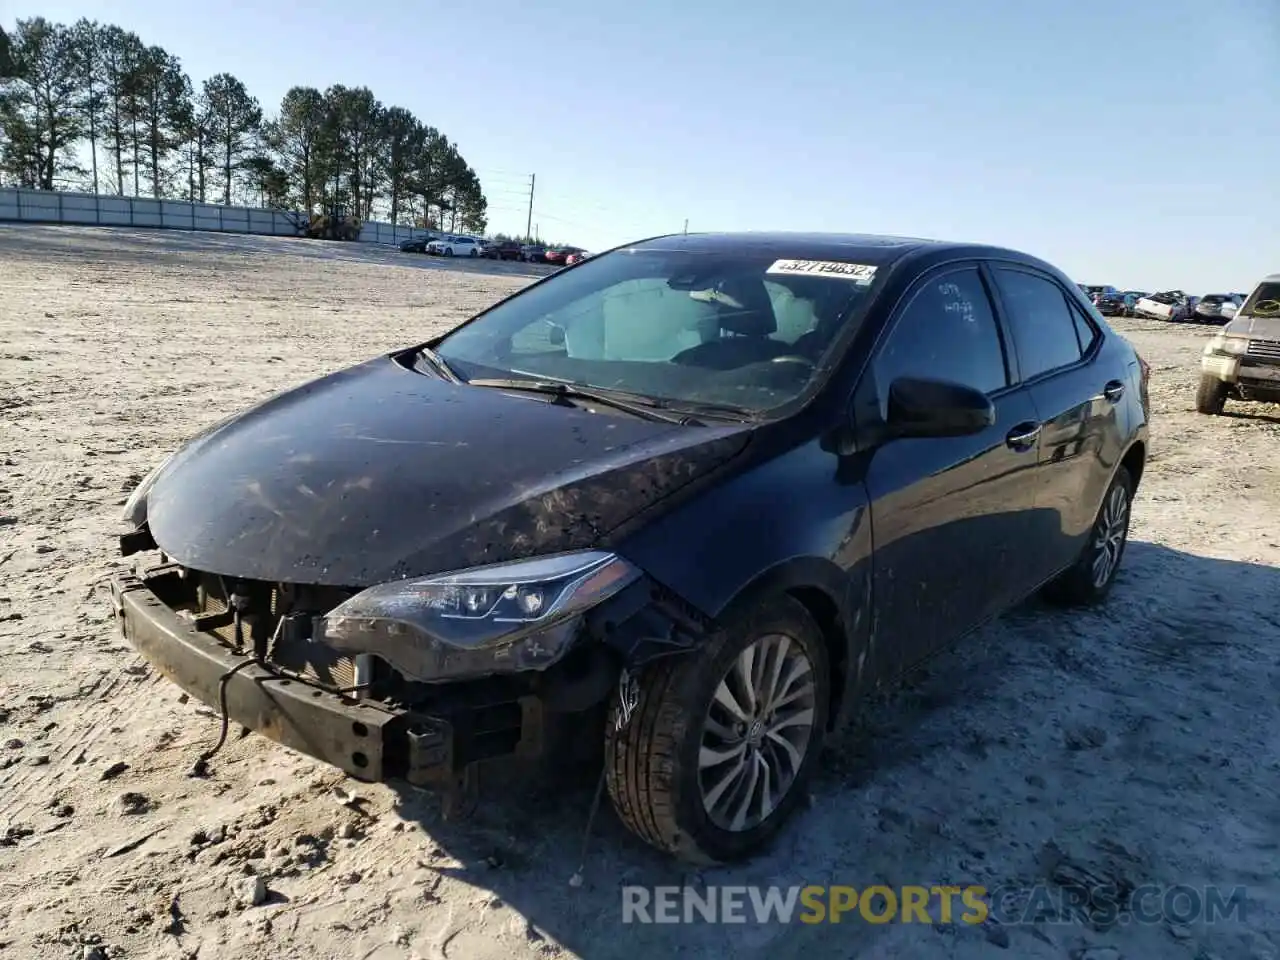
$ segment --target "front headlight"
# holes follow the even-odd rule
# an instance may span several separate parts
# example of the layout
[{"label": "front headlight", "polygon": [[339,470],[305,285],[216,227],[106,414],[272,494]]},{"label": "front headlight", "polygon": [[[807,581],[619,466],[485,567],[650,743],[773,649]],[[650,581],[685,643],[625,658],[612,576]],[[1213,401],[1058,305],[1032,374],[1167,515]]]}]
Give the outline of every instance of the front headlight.
[{"label": "front headlight", "polygon": [[1204,350],[1204,355],[1220,354],[1241,355],[1246,354],[1249,342],[1248,338],[1218,334],[1209,341]]},{"label": "front headlight", "polygon": [[576,639],[582,613],[633,583],[641,573],[612,552],[584,551],[487,566],[451,573],[380,584],[360,592],[317,620],[315,638],[342,652],[376,654],[411,679],[423,681],[453,680],[495,673],[545,669],[559,660]]}]

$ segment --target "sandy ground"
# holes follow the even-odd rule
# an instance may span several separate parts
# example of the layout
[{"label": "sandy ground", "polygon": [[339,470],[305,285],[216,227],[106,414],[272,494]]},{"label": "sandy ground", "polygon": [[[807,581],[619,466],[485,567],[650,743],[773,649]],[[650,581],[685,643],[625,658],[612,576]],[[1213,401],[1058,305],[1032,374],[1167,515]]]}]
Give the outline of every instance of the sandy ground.
[{"label": "sandy ground", "polygon": [[[183,776],[196,755],[217,737],[216,716],[156,676],[115,634],[101,580],[116,563],[112,536],[126,491],[166,452],[203,426],[279,389],[436,332],[528,281],[533,267],[444,264],[412,255],[302,241],[64,228],[0,227],[0,691],[0,958],[340,958],[352,960],[769,956],[787,957],[1278,958],[1280,945],[1280,409],[1236,406],[1220,419],[1192,412],[1196,356],[1207,330],[1117,321],[1153,365],[1154,444],[1120,581],[1107,607],[1081,615],[1028,605],[982,631],[899,690],[869,706],[864,723],[832,745],[810,805],[773,852],[741,867],[693,874],[647,850],[606,812],[596,830],[582,886],[570,887],[593,784],[535,786],[518,800],[491,795],[471,822],[443,824],[431,796],[355,783],[256,736],[232,738],[207,781]],[[1246,887],[1245,914],[1211,923],[907,925],[621,925],[621,884],[979,884],[1056,890],[1074,870],[1122,884]],[[270,892],[257,907],[239,902],[256,875]],[[361,801],[343,806],[333,789],[345,784]]]}]

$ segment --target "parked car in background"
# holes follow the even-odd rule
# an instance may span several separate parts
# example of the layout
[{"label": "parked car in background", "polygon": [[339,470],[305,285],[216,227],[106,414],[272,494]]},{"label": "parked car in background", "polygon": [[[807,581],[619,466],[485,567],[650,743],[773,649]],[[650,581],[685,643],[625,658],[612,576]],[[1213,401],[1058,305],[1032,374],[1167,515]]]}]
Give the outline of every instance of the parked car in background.
[{"label": "parked car in background", "polygon": [[431,251],[446,257],[462,256],[471,257],[478,257],[482,249],[482,243],[475,238],[467,236],[450,236],[429,244]]},{"label": "parked car in background", "polygon": [[1244,299],[1237,299],[1235,294],[1210,294],[1203,296],[1195,306],[1194,314],[1197,321],[1207,323],[1227,323],[1236,315]]},{"label": "parked car in background", "polygon": [[[1101,604],[1116,583],[1147,452],[1149,367],[1056,267],[1023,253],[987,246],[864,236],[725,234],[657,237],[602,255],[515,293],[450,331],[329,374],[215,425],[157,465],[126,500],[120,554],[164,557],[111,577],[112,621],[165,676],[224,717],[365,780],[406,782],[474,798],[476,765],[603,743],[605,782],[622,824],[659,849],[700,864],[740,859],[762,849],[805,802],[825,742],[880,688],[1042,588],[1060,604]],[[225,777],[258,775],[228,764]]]},{"label": "parked car in background", "polygon": [[492,259],[503,260],[520,260],[523,247],[519,242],[510,240],[496,241],[486,242],[484,246],[484,256]]},{"label": "parked car in background", "polygon": [[1087,295],[1093,300],[1100,296],[1115,294],[1119,293],[1118,288],[1110,285],[1087,285],[1083,287]]},{"label": "parked car in background", "polygon": [[1126,311],[1126,303],[1125,296],[1121,291],[1111,288],[1110,292],[1094,294],[1092,300],[1097,310],[1104,316],[1124,316]]},{"label": "parked car in background", "polygon": [[400,251],[405,252],[425,253],[428,245],[433,238],[427,234],[423,236],[412,238],[402,241],[399,245]]},{"label": "parked car in background", "polygon": [[1159,320],[1178,322],[1188,320],[1193,314],[1197,298],[1191,297],[1181,290],[1173,290],[1151,294],[1138,300],[1133,311],[1136,316]]},{"label": "parked car in background", "polygon": [[1263,279],[1237,310],[1234,316],[1205,346],[1201,361],[1201,378],[1196,400],[1196,408],[1201,413],[1214,415],[1223,413],[1226,400],[1280,403],[1280,273]]},{"label": "parked car in background", "polygon": [[577,263],[591,256],[591,254],[585,251],[579,251],[568,254],[565,258],[564,263],[567,266]]},{"label": "parked car in background", "polygon": [[425,252],[432,255],[441,255],[443,251],[443,244],[447,241],[453,239],[452,236],[444,235],[433,239],[427,243]]},{"label": "parked car in background", "polygon": [[521,247],[520,259],[525,262],[536,263],[540,263],[545,262],[546,247],[540,244],[527,244]]},{"label": "parked car in background", "polygon": [[580,248],[572,246],[559,246],[546,250],[544,257],[544,261],[549,264],[558,265],[563,265],[567,257],[572,254],[585,252]]}]

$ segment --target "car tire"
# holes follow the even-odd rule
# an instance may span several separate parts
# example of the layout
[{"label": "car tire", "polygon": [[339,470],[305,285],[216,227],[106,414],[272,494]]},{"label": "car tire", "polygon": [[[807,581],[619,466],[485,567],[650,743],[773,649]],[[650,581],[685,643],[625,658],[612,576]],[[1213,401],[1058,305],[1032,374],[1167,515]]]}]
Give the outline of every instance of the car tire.
[{"label": "car tire", "polygon": [[452,247],[445,247],[443,253],[446,257],[450,257],[454,256],[454,253]]},{"label": "car tire", "polygon": [[1122,465],[1117,468],[1100,506],[1085,543],[1075,563],[1047,585],[1044,592],[1047,599],[1068,606],[1088,606],[1102,603],[1109,594],[1122,561],[1127,543],[1134,487],[1132,478],[1127,468]]},{"label": "car tire", "polygon": [[477,256],[477,252],[473,249],[469,251],[469,257],[473,258]]},{"label": "car tire", "polygon": [[[618,731],[619,705],[615,697],[605,727],[605,772],[611,800],[622,822],[645,842],[680,859],[703,865],[739,860],[766,846],[804,799],[820,753],[827,720],[830,691],[827,653],[821,631],[802,603],[784,594],[771,596],[733,615],[694,653],[655,661],[635,677],[638,695],[627,723]],[[758,778],[763,768],[780,793],[771,800]],[[743,687],[743,673],[757,681],[750,696]],[[779,694],[784,696],[783,711],[766,709]],[[714,752],[722,758],[704,769],[700,764]],[[763,657],[758,669],[752,670],[755,657]]]},{"label": "car tire", "polygon": [[1230,388],[1227,384],[1216,377],[1202,375],[1196,397],[1196,409],[1199,413],[1209,415],[1219,415],[1224,412],[1225,404]]}]

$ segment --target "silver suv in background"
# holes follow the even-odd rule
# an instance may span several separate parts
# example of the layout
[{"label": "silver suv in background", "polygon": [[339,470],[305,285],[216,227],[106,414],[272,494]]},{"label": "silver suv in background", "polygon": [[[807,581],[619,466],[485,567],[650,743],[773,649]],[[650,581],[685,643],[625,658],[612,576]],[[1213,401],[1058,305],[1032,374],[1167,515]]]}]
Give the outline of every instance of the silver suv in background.
[{"label": "silver suv in background", "polygon": [[1206,414],[1222,414],[1226,399],[1280,403],[1280,274],[1274,274],[1262,280],[1230,321],[1206,344],[1201,361],[1201,377],[1196,403],[1197,411]]},{"label": "silver suv in background", "polygon": [[1211,323],[1225,323],[1234,318],[1245,298],[1233,293],[1219,293],[1204,295],[1195,306],[1195,318],[1198,322]]}]

